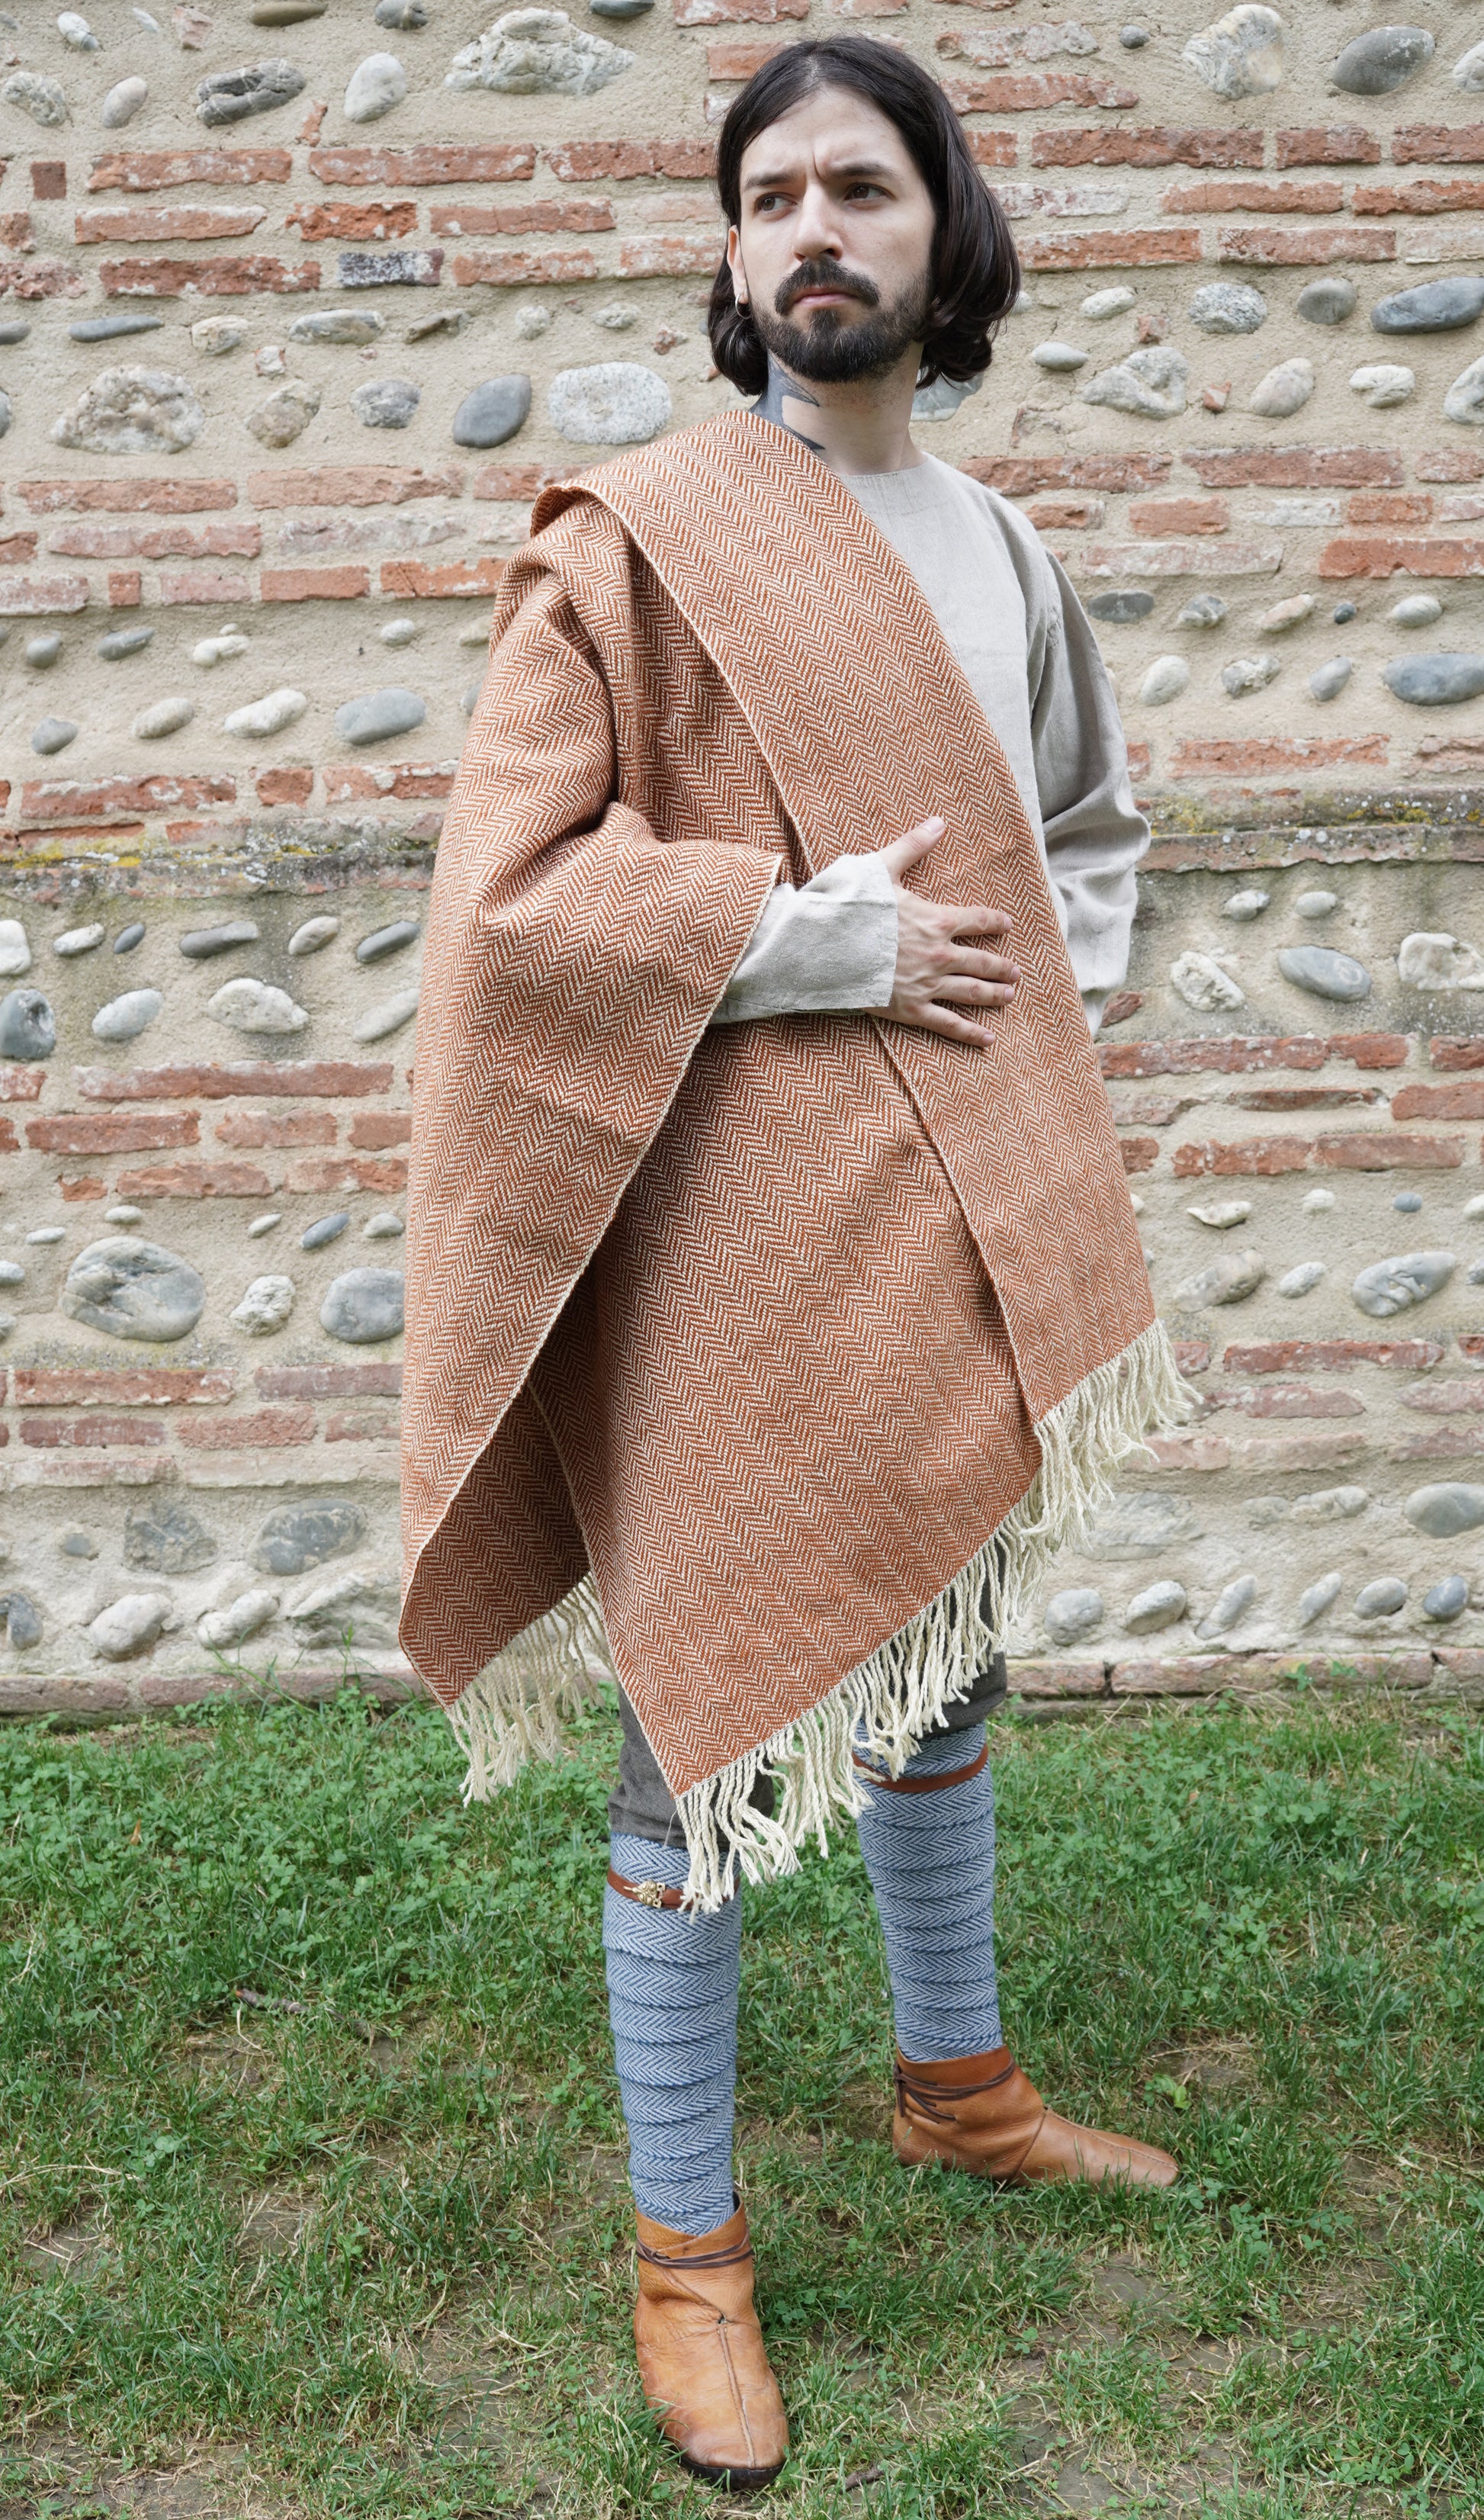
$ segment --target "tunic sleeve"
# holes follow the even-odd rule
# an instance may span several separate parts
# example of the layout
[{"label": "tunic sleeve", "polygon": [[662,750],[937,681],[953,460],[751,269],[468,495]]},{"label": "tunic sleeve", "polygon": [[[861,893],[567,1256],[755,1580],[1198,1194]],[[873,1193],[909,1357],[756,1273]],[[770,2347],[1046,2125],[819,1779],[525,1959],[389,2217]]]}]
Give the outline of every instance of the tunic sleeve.
[{"label": "tunic sleeve", "polygon": [[787,1014],[885,1009],[893,992],[897,948],[895,885],[879,852],[841,857],[801,888],[780,882],[771,892],[725,993],[709,1020],[713,1026]]},{"label": "tunic sleeve", "polygon": [[1092,1029],[1096,1031],[1107,997],[1124,980],[1137,895],[1135,867],[1149,843],[1149,827],[1135,803],[1129,777],[1126,743],[1109,677],[1085,612],[1060,563],[1045,553],[1056,594],[1048,608],[1044,641],[1032,640],[1030,661],[1034,759],[1050,878],[1059,899],[1068,949]]}]

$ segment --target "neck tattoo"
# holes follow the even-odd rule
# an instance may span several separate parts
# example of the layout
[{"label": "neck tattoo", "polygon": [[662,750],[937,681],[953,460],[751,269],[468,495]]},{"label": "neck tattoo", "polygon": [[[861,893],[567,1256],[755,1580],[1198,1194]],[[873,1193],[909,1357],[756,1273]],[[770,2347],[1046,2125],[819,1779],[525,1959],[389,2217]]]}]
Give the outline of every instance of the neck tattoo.
[{"label": "neck tattoo", "polygon": [[756,415],[766,418],[794,435],[820,457],[828,459],[825,443],[808,426],[809,414],[821,410],[818,398],[804,385],[787,374],[770,354],[767,384],[761,396],[752,408]]}]

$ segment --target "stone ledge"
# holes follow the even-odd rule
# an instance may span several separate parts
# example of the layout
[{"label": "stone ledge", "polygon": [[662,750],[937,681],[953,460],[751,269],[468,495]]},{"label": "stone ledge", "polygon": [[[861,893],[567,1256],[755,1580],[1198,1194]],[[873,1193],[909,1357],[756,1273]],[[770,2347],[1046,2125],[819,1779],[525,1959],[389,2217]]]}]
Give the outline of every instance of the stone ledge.
[{"label": "stone ledge", "polygon": [[79,1725],[134,1721],[142,1716],[228,1697],[248,1701],[287,1697],[308,1704],[324,1702],[348,1686],[383,1706],[397,1705],[427,1693],[410,1665],[398,1655],[376,1658],[349,1670],[328,1666],[301,1666],[272,1679],[247,1671],[163,1673],[147,1667],[125,1673],[117,1668],[47,1675],[13,1672],[0,1676],[0,1720],[59,1717]]}]

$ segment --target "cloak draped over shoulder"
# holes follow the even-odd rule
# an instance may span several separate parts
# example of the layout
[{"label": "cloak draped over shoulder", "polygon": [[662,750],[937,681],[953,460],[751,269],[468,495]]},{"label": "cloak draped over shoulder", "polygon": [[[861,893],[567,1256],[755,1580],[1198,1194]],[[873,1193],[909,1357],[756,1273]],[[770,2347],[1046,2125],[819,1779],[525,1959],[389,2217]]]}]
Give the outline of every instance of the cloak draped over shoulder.
[{"label": "cloak draped over shoulder", "polygon": [[[754,1878],[789,1868],[801,1837],[855,1804],[848,1744],[858,1720],[894,1767],[971,1677],[1055,1550],[1073,1535],[1147,1424],[1185,1415],[1184,1393],[1152,1306],[1107,1103],[1040,856],[1006,759],[908,568],[830,470],[787,432],[748,413],[703,423],[544,493],[497,601],[488,670],[455,784],[432,884],[415,1067],[403,1426],[404,1646],[471,1751],[470,1792],[508,1782],[528,1751],[551,1756],[597,1655],[618,1673],[679,1804],[700,1904],[723,1895],[729,1840]],[[874,1017],[803,1016],[706,1030],[779,871],[801,883],[844,852],[877,849],[935,812],[949,828],[911,880],[931,898],[1007,907],[1021,982],[983,1052]],[[783,1785],[771,1818],[749,1799],[760,1764]]]}]

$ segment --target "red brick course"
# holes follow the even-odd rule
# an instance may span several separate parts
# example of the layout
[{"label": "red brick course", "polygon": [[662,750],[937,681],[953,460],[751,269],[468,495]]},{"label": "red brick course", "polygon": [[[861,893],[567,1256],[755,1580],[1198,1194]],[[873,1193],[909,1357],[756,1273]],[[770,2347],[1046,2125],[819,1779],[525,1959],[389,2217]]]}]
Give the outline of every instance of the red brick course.
[{"label": "red brick course", "polygon": [[1236,1386],[1219,1388],[1208,1395],[1211,1409],[1232,1410],[1265,1419],[1303,1419],[1348,1418],[1365,1415],[1365,1403],[1353,1392],[1322,1388],[1304,1383],[1284,1383],[1261,1387]]},{"label": "red brick course", "polygon": [[352,186],[377,185],[395,191],[444,184],[526,181],[533,175],[536,161],[535,145],[526,142],[428,143],[401,149],[351,145],[312,148],[308,159],[311,172],[325,184]]},{"label": "red brick course", "polygon": [[[418,207],[413,202],[357,203],[330,202],[297,205],[285,212],[284,227],[297,229],[304,245],[327,241],[379,242],[405,236],[417,229]],[[433,212],[433,233],[439,232],[437,224],[439,213]]]},{"label": "red brick course", "polygon": [[1279,447],[1257,446],[1184,450],[1182,460],[1207,487],[1262,486],[1311,488],[1402,486],[1407,478],[1400,450],[1355,445],[1329,446],[1295,445]]},{"label": "red brick course", "polygon": [[232,1399],[236,1377],[231,1368],[189,1369],[155,1367],[132,1369],[18,1367],[15,1372],[15,1399],[17,1407],[131,1405],[156,1407],[214,1404]]},{"label": "red brick course", "polygon": [[90,590],[87,579],[78,575],[55,574],[48,576],[0,576],[0,616],[24,617],[51,612],[71,613],[85,608],[89,600]]},{"label": "red brick course", "polygon": [[247,1059],[225,1063],[184,1062],[131,1069],[77,1067],[73,1072],[76,1089],[86,1100],[112,1102],[180,1098],[213,1100],[242,1096],[291,1096],[360,1097],[386,1092],[392,1082],[391,1062],[354,1062],[346,1060],[286,1060]]},{"label": "red brick course", "polygon": [[159,257],[127,259],[99,265],[99,278],[106,296],[162,297],[189,294],[205,296],[301,292],[319,289],[320,265],[315,260],[292,266],[268,254],[190,260]]},{"label": "red brick course", "polygon": [[1418,1337],[1372,1339],[1340,1337],[1321,1340],[1295,1338],[1230,1345],[1221,1360],[1225,1372],[1258,1374],[1327,1370],[1352,1371],[1357,1365],[1373,1365],[1387,1370],[1417,1372],[1439,1363],[1446,1350],[1440,1342]]},{"label": "red brick course", "polygon": [[1461,125],[1438,125],[1422,124],[1397,127],[1392,133],[1391,152],[1393,163],[1484,163],[1484,123]]},{"label": "red brick course", "polygon": [[1336,181],[1274,183],[1254,177],[1220,177],[1173,186],[1161,198],[1160,208],[1169,216],[1188,216],[1242,209],[1274,213],[1288,212],[1327,213],[1343,209],[1343,185]]},{"label": "red brick course", "polygon": [[1484,1068],[1484,1036],[1434,1037],[1428,1044],[1430,1064],[1436,1069],[1445,1072]]},{"label": "red brick course", "polygon": [[193,1111],[143,1111],[135,1113],[98,1113],[51,1114],[25,1123],[25,1142],[35,1149],[65,1154],[96,1154],[196,1145],[199,1139],[199,1116]]},{"label": "red brick course", "polygon": [[317,1428],[313,1409],[306,1407],[294,1410],[266,1408],[238,1415],[182,1420],[174,1431],[183,1447],[197,1452],[261,1448],[280,1449],[311,1441]]},{"label": "red brick course", "polygon": [[1128,512],[1129,528],[1138,535],[1157,537],[1225,532],[1230,520],[1229,502],[1218,498],[1203,499],[1188,496],[1133,503]]},{"label": "red brick course", "polygon": [[1361,230],[1348,226],[1334,229],[1225,228],[1218,231],[1216,260],[1221,263],[1262,267],[1325,265],[1335,261],[1373,262],[1393,259],[1397,248],[1394,233],[1382,230]]},{"label": "red brick course", "polygon": [[670,180],[700,180],[714,176],[716,158],[715,143],[708,140],[667,139],[613,140],[609,141],[572,141],[546,147],[542,159],[560,182],[623,181],[661,176]]},{"label": "red brick course", "polygon": [[1105,76],[1074,71],[1027,71],[1000,73],[979,78],[946,78],[941,84],[950,103],[960,112],[987,112],[997,113],[1033,112],[1063,105],[1119,112],[1138,105],[1138,93]]},{"label": "red brick course", "polygon": [[1201,260],[1200,232],[1194,228],[1169,228],[1138,231],[1092,231],[1061,235],[1050,233],[1018,239],[1018,252],[1024,269],[1049,271],[1137,267],[1192,263]]},{"label": "red brick course", "polygon": [[182,521],[152,523],[112,523],[78,521],[54,525],[47,535],[47,549],[56,556],[97,559],[135,557],[156,560],[167,557],[225,557],[257,558],[261,548],[261,528],[249,519],[196,527]]},{"label": "red brick course", "polygon": [[78,244],[136,243],[217,239],[251,234],[269,213],[261,204],[243,206],[149,206],[126,210],[79,209],[74,215],[74,237]]},{"label": "red brick course", "polygon": [[19,1431],[23,1446],[42,1449],[80,1447],[159,1447],[167,1441],[164,1423],[131,1417],[108,1418],[87,1417],[72,1418],[30,1418],[22,1420]]},{"label": "red brick course", "polygon": [[314,600],[343,601],[364,597],[370,593],[370,574],[365,564],[346,564],[317,569],[300,567],[263,568],[259,582],[259,599],[265,603],[299,603]]},{"label": "red brick course", "polygon": [[1484,540],[1465,538],[1380,536],[1339,536],[1325,545],[1318,558],[1317,572],[1322,579],[1385,578],[1397,573],[1422,577],[1459,578],[1484,575]]},{"label": "red brick course", "polygon": [[1389,745],[1383,733],[1334,738],[1303,737],[1177,739],[1170,755],[1169,772],[1176,779],[1262,775],[1269,772],[1342,766],[1386,766]]},{"label": "red brick course", "polygon": [[117,776],[89,783],[66,781],[24,782],[21,790],[22,824],[32,827],[71,823],[116,822],[171,809],[194,811],[236,800],[236,781],[229,773],[175,777],[163,773]]},{"label": "red brick course", "polygon": [[314,773],[311,767],[284,767],[256,773],[254,779],[254,788],[259,802],[265,806],[301,806],[309,801],[314,782]]},{"label": "red brick course", "polygon": [[95,159],[88,180],[87,191],[121,190],[129,192],[151,191],[192,184],[223,185],[288,182],[292,171],[292,153],[282,148],[186,148],[157,152],[112,152]]},{"label": "red brick course", "polygon": [[503,287],[563,286],[600,277],[597,258],[587,249],[554,250],[542,253],[512,249],[487,249],[454,256],[452,278],[460,287],[480,286]]},{"label": "red brick course", "polygon": [[396,1360],[381,1360],[357,1364],[320,1364],[257,1367],[253,1378],[260,1392],[268,1399],[345,1397],[399,1397],[402,1389],[402,1365]]},{"label": "red brick course", "polygon": [[1267,1177],[1318,1167],[1368,1171],[1457,1168],[1463,1160],[1464,1143],[1462,1139],[1414,1136],[1380,1130],[1310,1139],[1294,1135],[1185,1144],[1174,1150],[1173,1170],[1176,1180],[1207,1175]]},{"label": "red brick course", "polygon": [[132,479],[84,479],[25,480],[15,485],[32,515],[96,511],[180,515],[235,508],[238,497],[237,484],[229,479],[145,477]]},{"label": "red brick course", "polygon": [[616,225],[611,202],[594,199],[570,202],[521,198],[513,202],[438,203],[430,210],[430,232],[440,236],[608,231]]},{"label": "red brick course", "polygon": [[492,558],[461,562],[431,563],[410,561],[382,562],[380,571],[381,592],[405,598],[445,599],[491,595],[497,591],[505,563]]},{"label": "red brick course", "polygon": [[660,236],[623,242],[617,250],[616,273],[622,278],[712,276],[719,263],[719,244],[714,237],[693,239]]},{"label": "red brick course", "polygon": [[1262,129],[1120,125],[1100,129],[1050,129],[1034,134],[1030,161],[1036,166],[1088,164],[1156,166],[1178,163],[1214,167],[1260,167],[1264,164]]},{"label": "red brick course", "polygon": [[266,1197],[273,1186],[268,1176],[255,1166],[229,1162],[199,1162],[146,1167],[118,1175],[115,1192],[121,1199],[168,1197],[202,1198],[232,1197]]},{"label": "red brick course", "polygon": [[309,1107],[302,1110],[267,1111],[229,1111],[215,1122],[213,1133],[218,1143],[239,1148],[276,1148],[334,1145],[337,1126],[333,1112]]},{"label": "red brick course", "polygon": [[[1110,1079],[1209,1072],[1224,1073],[1259,1072],[1276,1068],[1318,1070],[1328,1058],[1346,1059],[1366,1069],[1405,1065],[1408,1044],[1405,1036],[1376,1034],[1350,1036],[1178,1036],[1167,1040],[1098,1044],[1098,1054],[1102,1075]],[[1480,1058],[1462,1063],[1484,1065],[1484,1044],[1479,1043]]]},{"label": "red brick course", "polygon": [[1280,128],[1275,134],[1275,164],[1280,168],[1320,164],[1369,164],[1380,162],[1382,145],[1378,136],[1365,127],[1351,124]]}]

